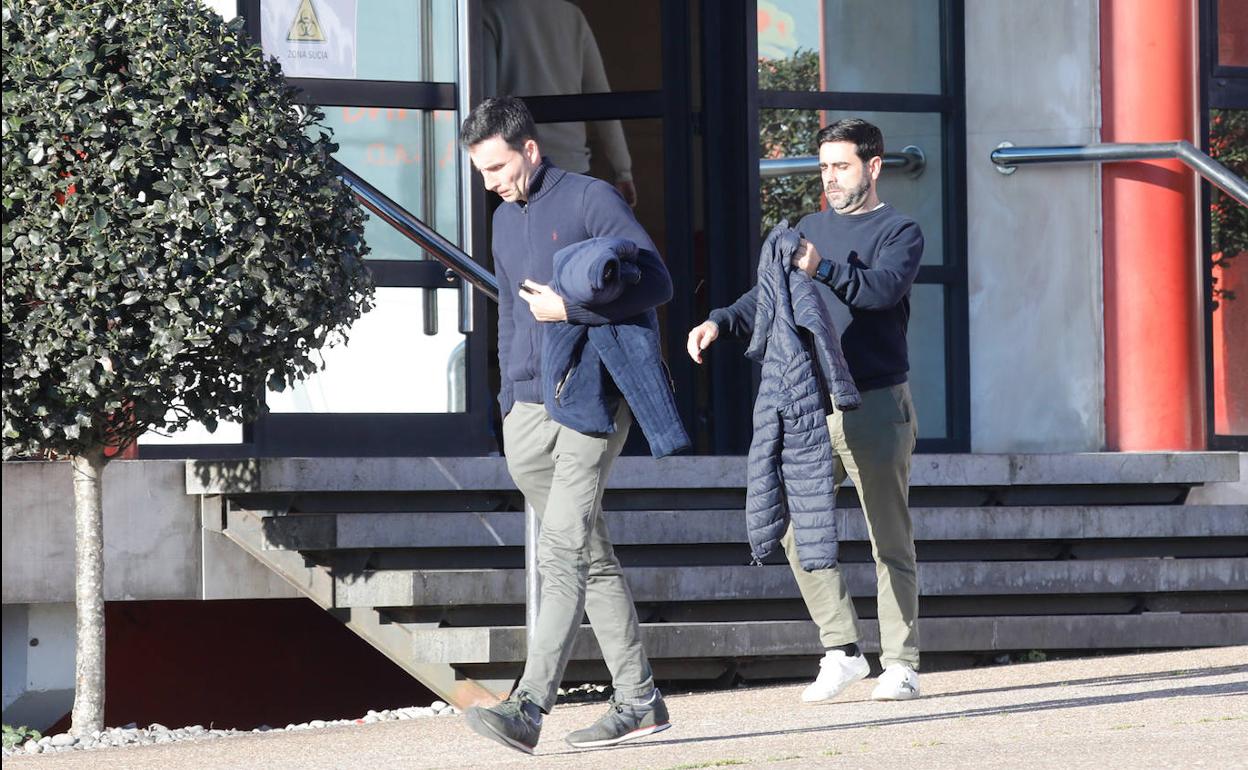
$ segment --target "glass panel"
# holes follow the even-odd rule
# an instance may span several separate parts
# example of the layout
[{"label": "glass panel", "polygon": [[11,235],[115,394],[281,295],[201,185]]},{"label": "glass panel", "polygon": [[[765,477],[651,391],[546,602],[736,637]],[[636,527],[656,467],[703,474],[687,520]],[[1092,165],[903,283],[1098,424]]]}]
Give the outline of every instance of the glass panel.
[{"label": "glass panel", "polygon": [[[336,158],[452,242],[460,244],[459,168],[460,156],[457,145],[456,112],[354,107],[325,107],[326,125],[334,128],[334,140],[339,146]],[[371,216],[364,231],[370,260],[416,260],[424,258],[423,252],[387,224]]]},{"label": "glass panel", "polygon": [[1218,52],[1217,63],[1223,66],[1248,67],[1248,0],[1218,0],[1217,15]]},{"label": "glass panel", "polygon": [[[1248,210],[1215,187],[1211,187],[1210,227],[1213,292],[1212,321],[1214,433],[1220,435],[1248,436],[1248,351],[1243,341],[1248,325]],[[1240,177],[1248,176],[1248,110],[1212,110],[1210,124],[1210,153]]]},{"label": "glass panel", "polygon": [[625,4],[614,0],[583,0],[575,4],[565,0],[482,0],[484,85],[486,95],[544,96],[659,89],[662,81],[660,0],[637,0]]},{"label": "glass panel", "polygon": [[243,427],[241,423],[227,422],[219,423],[216,432],[209,432],[202,423],[195,422],[188,425],[186,429],[166,436],[150,431],[139,437],[138,442],[141,446],[177,445],[224,444],[241,444],[243,440]]},{"label": "glass panel", "polygon": [[456,4],[442,0],[366,0],[316,0],[265,0],[261,4],[261,29],[264,50],[278,58],[287,77],[352,78],[376,80],[453,82],[457,77]]},{"label": "glass panel", "polygon": [[543,156],[562,169],[590,175],[613,183],[634,206],[634,213],[663,253],[665,239],[663,123],[659,118],[603,121],[543,123],[537,125],[539,146]]},{"label": "glass panel", "polygon": [[[925,238],[923,264],[942,264],[944,260],[943,217],[943,133],[940,115],[932,113],[890,113],[876,112],[850,113],[795,110],[760,110],[760,158],[814,156],[814,137],[820,128],[845,117],[860,117],[878,126],[884,135],[886,155],[896,153],[911,145],[921,149],[925,157],[925,168],[916,176],[911,172],[889,168],[882,172],[878,185],[879,197],[918,221]],[[760,180],[761,232],[765,233],[781,219],[788,217],[793,224],[801,215],[822,209],[825,205],[817,170],[787,176]]]},{"label": "glass panel", "polygon": [[459,291],[455,289],[436,290],[437,334],[421,333],[424,326],[424,289],[385,287],[377,289],[376,307],[358,320],[349,332],[349,343],[323,349],[324,369],[290,390],[267,393],[268,406],[274,413],[433,413],[465,410],[464,336],[458,332]]},{"label": "glass panel", "polygon": [[757,0],[759,83],[761,89],[808,91],[909,93],[937,94],[941,92],[941,3],[934,0]]},{"label": "glass panel", "polygon": [[910,369],[909,380],[918,420],[920,438],[944,438],[947,434],[945,332],[945,300],[944,287],[937,284],[915,284],[911,292],[911,316],[908,329],[908,340]]}]

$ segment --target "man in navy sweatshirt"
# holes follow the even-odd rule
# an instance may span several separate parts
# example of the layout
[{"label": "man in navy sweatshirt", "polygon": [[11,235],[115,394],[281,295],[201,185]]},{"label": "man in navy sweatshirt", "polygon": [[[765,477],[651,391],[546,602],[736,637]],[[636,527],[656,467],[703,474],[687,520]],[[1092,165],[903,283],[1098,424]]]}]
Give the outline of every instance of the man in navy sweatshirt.
[{"label": "man in navy sweatshirt", "polygon": [[[509,472],[542,523],[536,552],[542,581],[539,612],[532,632],[523,676],[510,697],[493,708],[473,707],[466,712],[466,723],[480,735],[530,754],[540,737],[542,718],[555,705],[557,692],[583,616],[587,613],[615,686],[610,710],[596,723],[565,738],[575,748],[609,746],[668,728],[668,713],[643,649],[635,606],[602,518],[601,501],[609,472],[626,439],[633,418],[624,399],[613,405],[614,430],[606,434],[583,434],[553,421],[542,402],[542,324],[552,322],[598,325],[629,320],[671,299],[671,279],[652,241],[617,190],[607,182],[557,169],[541,156],[533,120],[523,102],[510,96],[483,100],[464,120],[459,137],[488,189],[504,199],[493,218],[492,249],[499,288],[498,331],[504,442]],[[565,246],[596,237],[625,239],[637,244],[640,279],[609,304],[586,307],[567,302],[551,289],[555,253]]]},{"label": "man in navy sweatshirt", "polygon": [[[805,239],[793,263],[830,288],[823,298],[841,335],[842,349],[863,402],[860,409],[828,415],[836,485],[851,477],[865,516],[877,566],[881,662],[885,669],[871,695],[876,700],[902,700],[918,697],[919,652],[916,561],[908,499],[910,462],[917,436],[917,423],[907,380],[909,366],[906,334],[910,312],[910,289],[919,269],[924,243],[918,224],[879,199],[876,184],[882,166],[883,138],[878,127],[859,119],[844,119],[817,133],[821,179],[830,209],[805,216],[796,227]],[[791,525],[782,542],[805,603],[818,627],[826,651],[817,679],[801,694],[804,702],[828,701],[870,671],[859,649],[855,610],[838,568],[807,572],[798,561]],[[722,332],[745,337],[751,333],[755,315],[755,288],[728,307],[712,311],[710,319],[690,331],[687,351],[696,363],[702,362],[702,353]]]}]

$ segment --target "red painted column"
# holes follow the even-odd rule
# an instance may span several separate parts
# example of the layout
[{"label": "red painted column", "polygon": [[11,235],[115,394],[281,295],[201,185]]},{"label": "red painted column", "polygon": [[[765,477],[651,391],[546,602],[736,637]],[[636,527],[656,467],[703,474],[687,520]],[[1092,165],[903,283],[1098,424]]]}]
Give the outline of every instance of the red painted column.
[{"label": "red painted column", "polygon": [[[1195,175],[1178,161],[1146,161],[1103,165],[1103,281],[1105,322],[1106,444],[1109,451],[1205,449],[1201,375]],[[1101,0],[1102,140],[1106,142],[1194,141],[1194,90],[1196,82],[1193,48],[1195,0]]]}]

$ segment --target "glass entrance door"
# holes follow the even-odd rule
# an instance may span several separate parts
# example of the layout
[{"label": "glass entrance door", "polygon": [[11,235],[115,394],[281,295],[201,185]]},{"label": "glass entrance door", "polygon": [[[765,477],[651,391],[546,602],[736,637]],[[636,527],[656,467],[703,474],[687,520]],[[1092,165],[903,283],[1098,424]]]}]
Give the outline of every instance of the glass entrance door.
[{"label": "glass entrance door", "polygon": [[[497,450],[489,419],[492,400],[487,388],[484,302],[478,302],[458,279],[383,221],[371,216],[366,227],[367,259],[377,285],[375,306],[350,329],[347,339],[321,350],[324,368],[290,390],[265,393],[267,412],[250,426],[234,426],[235,446],[191,447],[153,440],[144,444],[143,456],[225,454],[252,456],[475,455]],[[457,127],[467,93],[458,86],[466,79],[467,4],[427,0],[240,0],[237,7],[252,38],[277,59],[305,102],[319,106],[338,146],[335,158],[458,247],[472,254],[473,244],[465,194],[467,173],[457,142]]]}]

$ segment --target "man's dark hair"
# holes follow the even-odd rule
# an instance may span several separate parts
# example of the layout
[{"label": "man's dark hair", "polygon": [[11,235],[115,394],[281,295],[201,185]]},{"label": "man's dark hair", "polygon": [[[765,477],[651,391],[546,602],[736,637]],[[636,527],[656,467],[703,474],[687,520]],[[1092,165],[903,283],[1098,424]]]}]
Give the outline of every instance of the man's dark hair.
[{"label": "man's dark hair", "polygon": [[816,148],[821,147],[824,143],[841,141],[853,143],[856,148],[856,154],[865,162],[874,156],[883,156],[884,148],[882,133],[878,127],[860,118],[845,118],[820,129],[816,137]]},{"label": "man's dark hair", "polygon": [[521,151],[526,141],[535,137],[536,133],[534,120],[526,105],[520,99],[509,96],[486,98],[472,110],[462,123],[460,131],[460,142],[464,147],[469,148],[498,135],[513,149]]}]

